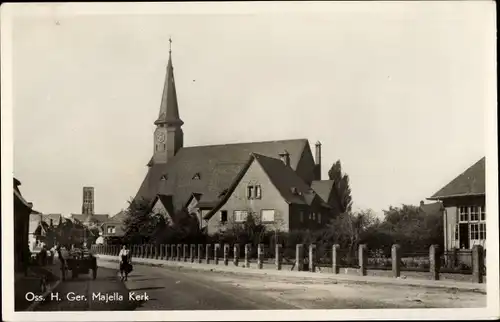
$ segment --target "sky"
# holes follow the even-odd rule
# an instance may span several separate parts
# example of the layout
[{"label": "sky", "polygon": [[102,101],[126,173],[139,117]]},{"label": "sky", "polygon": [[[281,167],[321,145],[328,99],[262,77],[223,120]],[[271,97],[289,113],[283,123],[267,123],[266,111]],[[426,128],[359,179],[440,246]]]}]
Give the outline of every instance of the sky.
[{"label": "sky", "polygon": [[32,11],[19,11],[12,19],[12,90],[14,174],[22,183],[21,191],[39,212],[68,214],[81,212],[83,186],[95,186],[95,212],[113,215],[120,211],[136,193],[147,171],[146,165],[153,153],[153,123],[158,115],[167,63],[170,37],[180,116],[183,120],[185,146],[306,138],[313,148],[318,139],[322,144],[322,168],[324,179],[331,164],[340,159],[345,172],[349,175],[355,209],[371,209],[380,214],[391,205],[416,204],[430,196],[486,154],[486,110],[493,107],[487,89],[491,87],[495,45],[495,20],[489,2],[360,2],[340,3],[312,4],[221,4],[149,4],[131,9],[130,4],[119,9],[110,5],[39,5]]}]

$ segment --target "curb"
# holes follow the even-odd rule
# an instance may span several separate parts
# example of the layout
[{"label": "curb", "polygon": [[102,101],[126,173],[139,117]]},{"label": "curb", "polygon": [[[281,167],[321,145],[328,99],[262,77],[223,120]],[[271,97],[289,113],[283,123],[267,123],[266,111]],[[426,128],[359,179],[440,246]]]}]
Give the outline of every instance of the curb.
[{"label": "curb", "polygon": [[[356,279],[349,276],[304,272],[299,272],[278,271],[263,269],[258,270],[253,268],[237,267],[226,268],[226,266],[217,265],[197,266],[199,263],[181,262],[177,262],[161,260],[161,263],[143,261],[141,257],[140,261],[134,261],[134,264],[155,267],[182,267],[188,269],[238,274],[263,275],[270,275],[291,277],[300,278],[311,278],[327,280],[331,282],[347,284],[373,284],[397,286],[408,286],[426,288],[456,290],[486,294],[486,289],[485,284],[479,284],[475,285],[471,283],[459,285],[464,282],[457,282],[449,285],[437,284],[431,286],[428,280],[411,279],[373,278],[370,276],[366,276],[361,279]],[[118,262],[118,259],[102,257],[96,255],[99,260],[110,262]]]}]

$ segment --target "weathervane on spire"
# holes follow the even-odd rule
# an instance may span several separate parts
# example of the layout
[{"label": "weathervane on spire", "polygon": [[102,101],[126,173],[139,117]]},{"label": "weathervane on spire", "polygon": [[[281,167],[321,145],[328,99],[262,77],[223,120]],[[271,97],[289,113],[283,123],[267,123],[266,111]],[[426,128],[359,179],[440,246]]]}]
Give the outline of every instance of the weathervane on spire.
[{"label": "weathervane on spire", "polygon": [[170,36],[169,38],[169,51],[170,55],[172,51],[171,48],[172,44],[172,40]]}]

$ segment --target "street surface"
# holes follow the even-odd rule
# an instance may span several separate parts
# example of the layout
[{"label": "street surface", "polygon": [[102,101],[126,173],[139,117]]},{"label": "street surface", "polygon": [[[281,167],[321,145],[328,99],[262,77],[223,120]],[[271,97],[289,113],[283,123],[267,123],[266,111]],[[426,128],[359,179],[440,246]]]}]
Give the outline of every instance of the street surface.
[{"label": "street surface", "polygon": [[200,271],[191,268],[171,267],[154,267],[142,265],[134,265],[134,270],[126,282],[120,281],[117,269],[118,263],[98,260],[99,267],[97,279],[93,280],[87,275],[80,276],[75,280],[67,280],[60,284],[51,300],[50,296],[35,309],[41,311],[127,310],[241,310],[264,309],[344,309],[367,308],[411,308],[486,307],[486,295],[475,292],[444,289],[433,289],[398,285],[390,286],[349,283],[348,284],[325,280],[320,281],[309,278],[286,277],[262,275],[258,276],[241,273]]},{"label": "street surface", "polygon": [[[395,285],[344,284],[333,281],[327,283],[308,278],[269,276],[263,275],[259,276],[240,273],[212,272],[178,267],[154,267],[142,265],[134,265],[134,270],[125,284],[129,290],[145,290],[150,298],[137,307],[137,310],[208,310],[212,309],[227,310],[260,309],[339,309],[370,308],[435,308],[458,307],[486,307],[486,295],[482,293],[461,291],[450,289],[425,288]],[[99,261],[99,265],[107,267],[116,267],[116,263]]]}]

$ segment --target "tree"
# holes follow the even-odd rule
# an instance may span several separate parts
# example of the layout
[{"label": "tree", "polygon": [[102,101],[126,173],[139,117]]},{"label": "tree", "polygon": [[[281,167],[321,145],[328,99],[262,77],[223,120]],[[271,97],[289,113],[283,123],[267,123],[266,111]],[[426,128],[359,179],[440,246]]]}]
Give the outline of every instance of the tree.
[{"label": "tree", "polygon": [[127,243],[140,244],[146,243],[150,241],[150,237],[155,228],[154,222],[151,218],[150,213],[150,201],[146,199],[134,199],[129,202],[129,206],[127,214],[124,220],[124,239]]},{"label": "tree", "polygon": [[352,205],[352,200],[351,191],[349,183],[349,176],[341,171],[342,169],[340,160],[337,160],[332,166],[328,173],[329,179],[334,181],[333,185],[333,189],[335,189],[336,197],[336,205],[332,205],[335,207],[336,206],[340,207],[339,212],[342,213],[346,213],[351,211]]},{"label": "tree", "polygon": [[334,242],[340,245],[342,249],[348,249],[349,256],[354,255],[360,243],[362,243],[367,237],[367,232],[374,226],[378,224],[378,220],[371,210],[364,210],[353,213],[349,212],[343,213],[332,221],[330,228],[334,233]]}]

